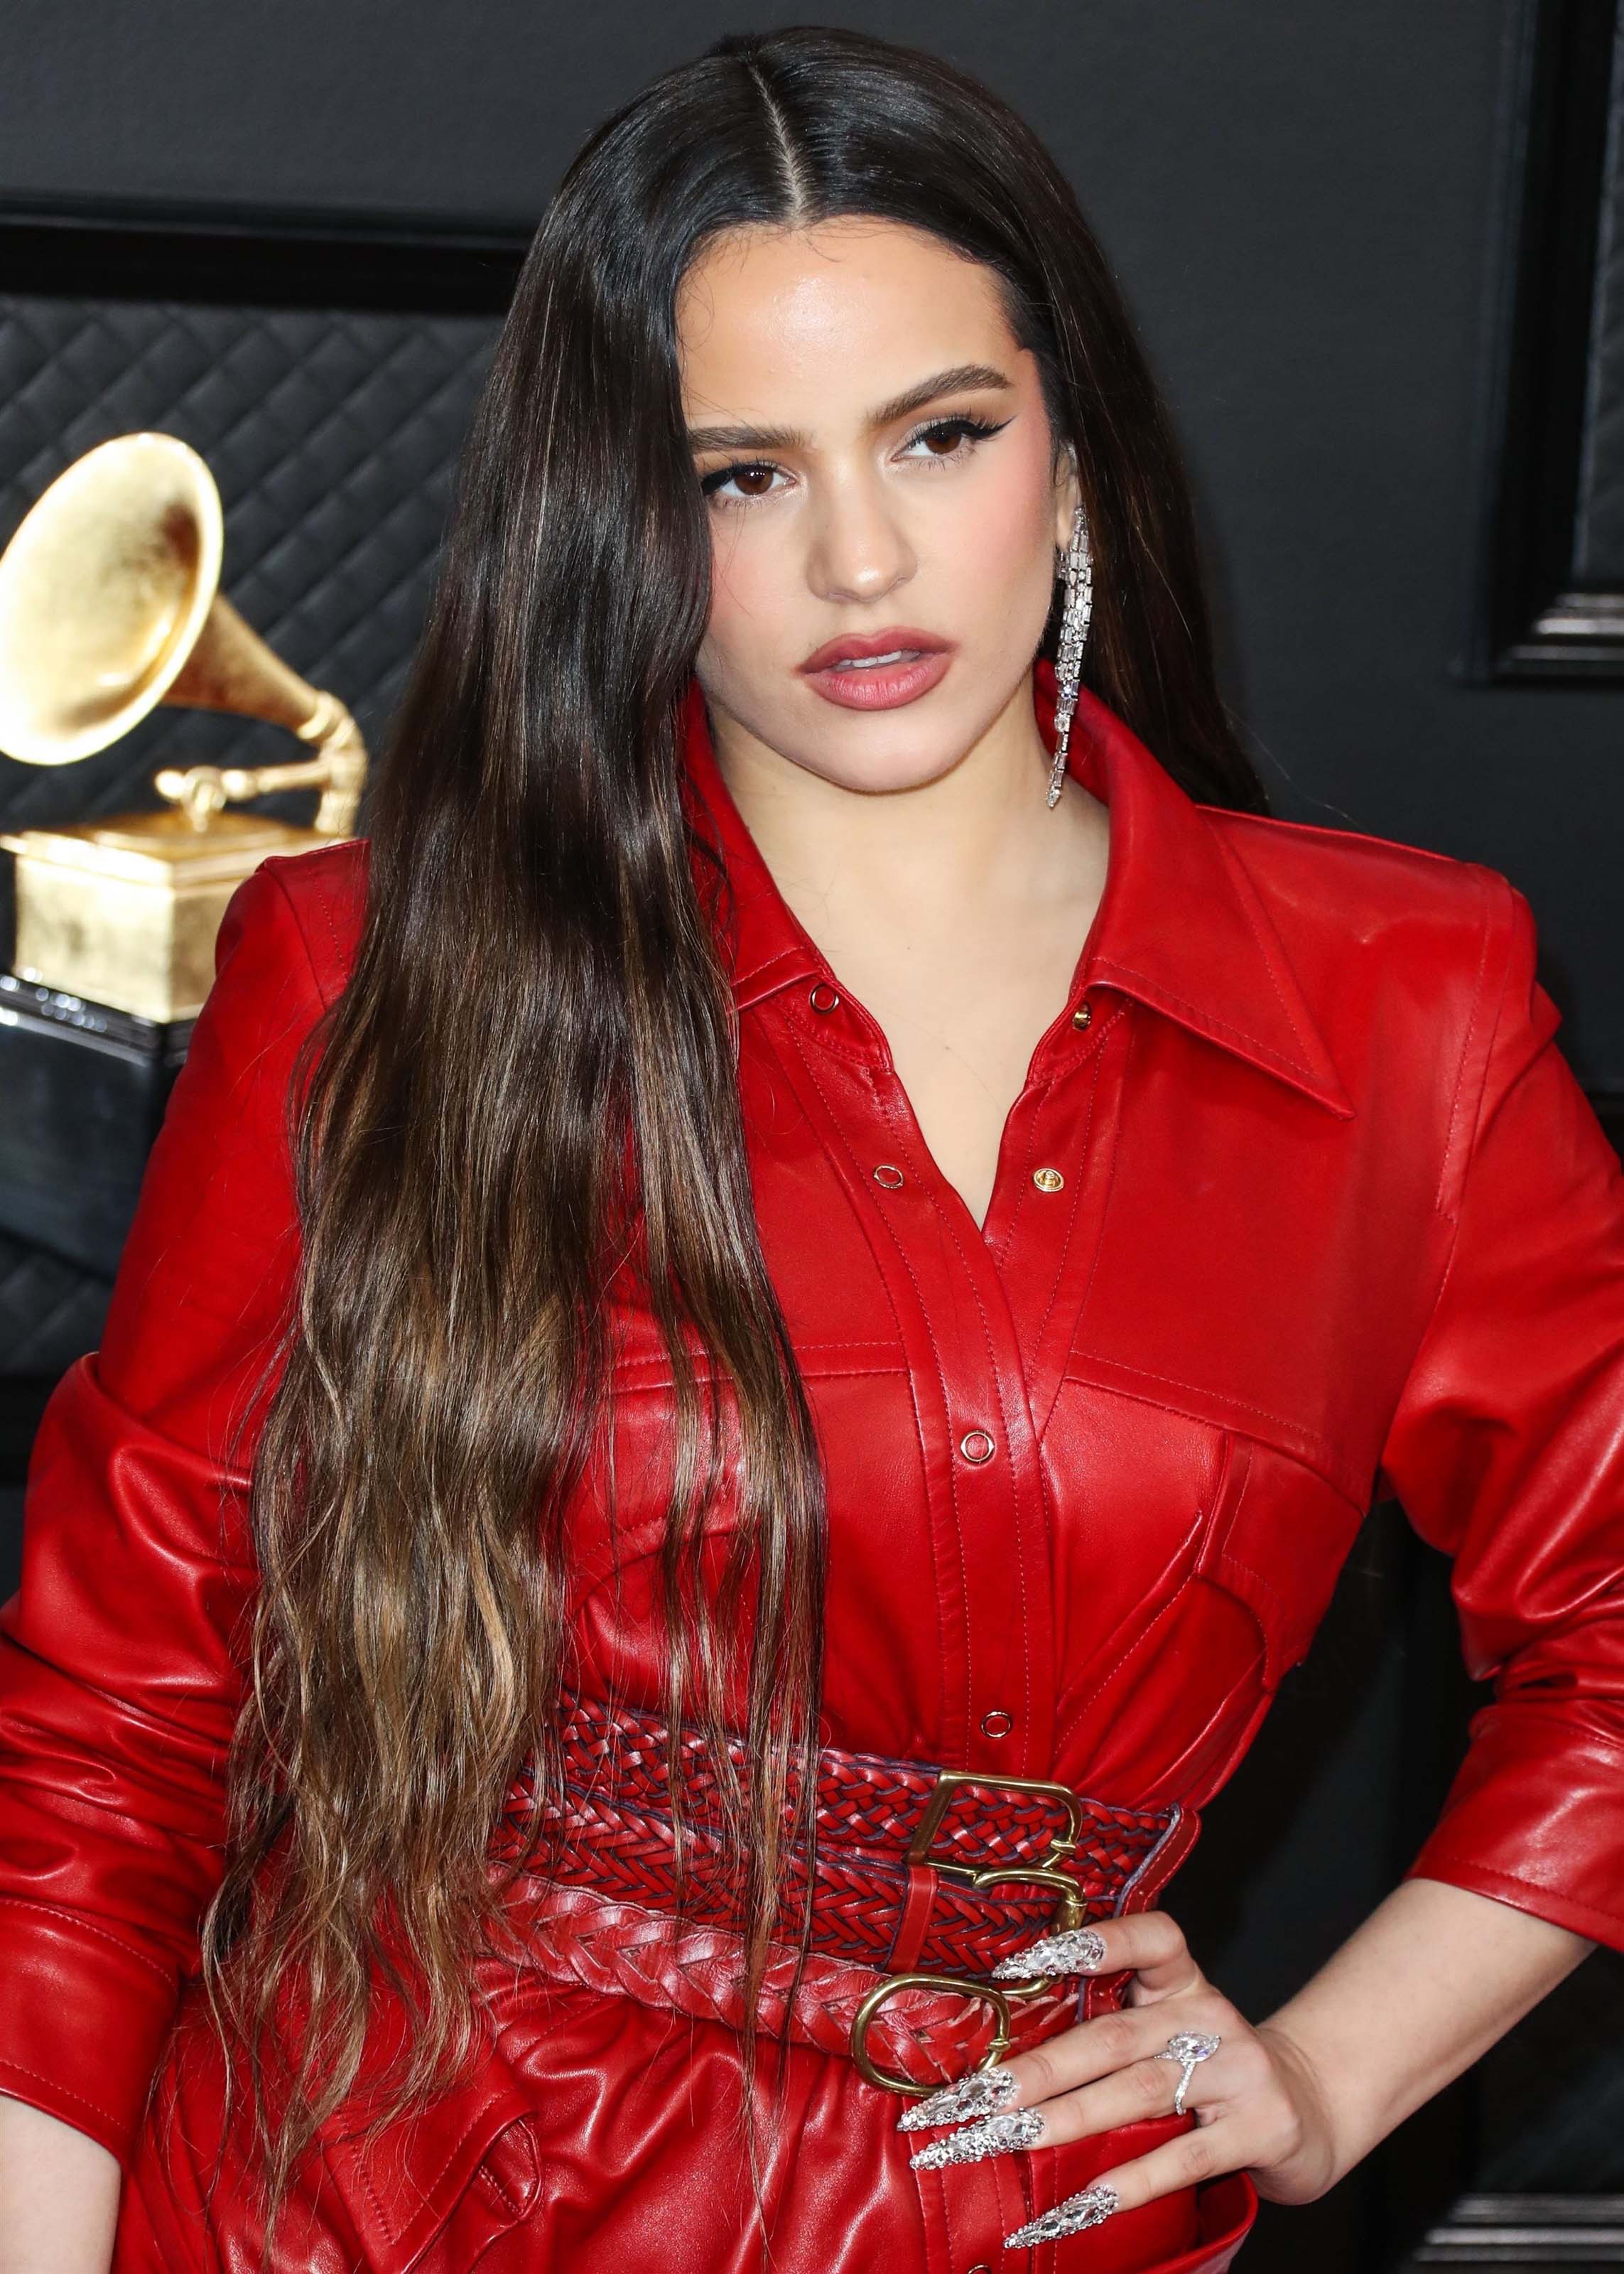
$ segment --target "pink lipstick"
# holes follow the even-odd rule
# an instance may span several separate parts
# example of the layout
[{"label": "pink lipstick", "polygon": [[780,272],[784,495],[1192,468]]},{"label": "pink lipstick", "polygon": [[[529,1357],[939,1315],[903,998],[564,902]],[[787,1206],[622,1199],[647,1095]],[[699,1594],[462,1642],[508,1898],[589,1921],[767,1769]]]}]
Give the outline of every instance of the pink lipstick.
[{"label": "pink lipstick", "polygon": [[846,707],[863,710],[890,709],[914,701],[939,682],[951,664],[955,644],[913,627],[892,626],[873,634],[847,634],[830,640],[809,655],[798,668],[824,699]]}]

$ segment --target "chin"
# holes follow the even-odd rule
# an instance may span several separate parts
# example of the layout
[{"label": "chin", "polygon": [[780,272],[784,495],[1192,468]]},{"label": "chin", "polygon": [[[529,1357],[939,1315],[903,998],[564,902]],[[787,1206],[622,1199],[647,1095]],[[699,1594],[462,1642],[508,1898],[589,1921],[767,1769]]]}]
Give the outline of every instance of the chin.
[{"label": "chin", "polygon": [[847,734],[820,737],[816,743],[802,743],[800,762],[839,787],[873,793],[897,792],[926,786],[950,772],[974,737],[945,734],[940,727],[933,734],[895,734],[882,742],[873,736]]},{"label": "chin", "polygon": [[949,692],[945,687],[892,710],[866,712],[840,711],[814,697],[818,711],[828,714],[813,721],[799,719],[796,741],[802,749],[817,751],[819,770],[875,788],[902,788],[922,785],[950,771],[989,727],[1009,699],[1005,690],[989,689],[978,702],[962,689],[952,690],[957,699],[943,702],[933,698]]}]

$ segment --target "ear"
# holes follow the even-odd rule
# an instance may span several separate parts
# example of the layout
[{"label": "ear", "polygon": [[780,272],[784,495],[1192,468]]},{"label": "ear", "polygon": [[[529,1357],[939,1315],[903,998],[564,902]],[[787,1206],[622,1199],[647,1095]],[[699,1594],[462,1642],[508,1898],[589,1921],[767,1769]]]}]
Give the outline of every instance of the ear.
[{"label": "ear", "polygon": [[1055,544],[1063,554],[1071,544],[1075,510],[1081,500],[1081,490],[1074,450],[1071,443],[1064,443],[1057,456],[1055,471],[1056,516],[1055,520]]}]

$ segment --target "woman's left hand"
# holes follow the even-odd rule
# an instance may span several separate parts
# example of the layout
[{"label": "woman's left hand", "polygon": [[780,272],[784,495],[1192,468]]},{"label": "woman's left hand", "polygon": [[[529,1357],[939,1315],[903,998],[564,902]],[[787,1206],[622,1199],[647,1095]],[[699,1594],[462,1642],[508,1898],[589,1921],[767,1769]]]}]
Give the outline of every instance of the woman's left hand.
[{"label": "woman's left hand", "polygon": [[1172,2112],[1184,2065],[1162,2056],[1174,2036],[1187,2033],[1218,2038],[1217,2049],[1194,2065],[1183,2098],[1196,2127],[1139,2157],[1101,2172],[1067,2214],[1080,2227],[1176,2190],[1237,2170],[1247,2170],[1262,2196],[1281,2202],[1304,2202],[1321,2196],[1341,2174],[1324,2095],[1307,2058],[1287,2034],[1267,2024],[1254,2028],[1200,1971],[1175,1919],[1162,1910],[1098,1922],[1093,1931],[1103,1951],[1095,1963],[1069,1970],[1101,1974],[1133,1969],[1124,2008],[1086,2021],[915,2105],[900,2121],[905,2130],[977,2118],[938,2137],[912,2158],[929,2166],[973,2160],[1009,2149],[1059,2144]]}]

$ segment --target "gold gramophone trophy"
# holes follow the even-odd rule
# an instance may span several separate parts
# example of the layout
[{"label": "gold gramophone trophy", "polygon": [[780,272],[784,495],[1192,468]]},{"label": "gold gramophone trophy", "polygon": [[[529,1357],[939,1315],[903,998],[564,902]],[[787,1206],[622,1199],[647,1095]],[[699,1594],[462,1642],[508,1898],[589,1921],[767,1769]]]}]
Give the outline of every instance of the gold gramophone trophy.
[{"label": "gold gramophone trophy", "polygon": [[[16,975],[26,982],[166,1025],[196,1016],[212,982],[214,937],[230,892],[267,855],[297,851],[351,835],[368,758],[350,711],[285,666],[219,591],[223,512],[207,463],[184,441],[162,433],[134,433],[103,442],[75,460],[40,496],[0,556],[0,751],[33,764],[64,765],[107,747],[161,704],[234,713],[278,723],[314,749],[311,758],[252,768],[164,768],[153,778],[162,809],[0,835],[17,860]],[[322,790],[312,828],[236,809],[243,800],[305,783]]]}]

